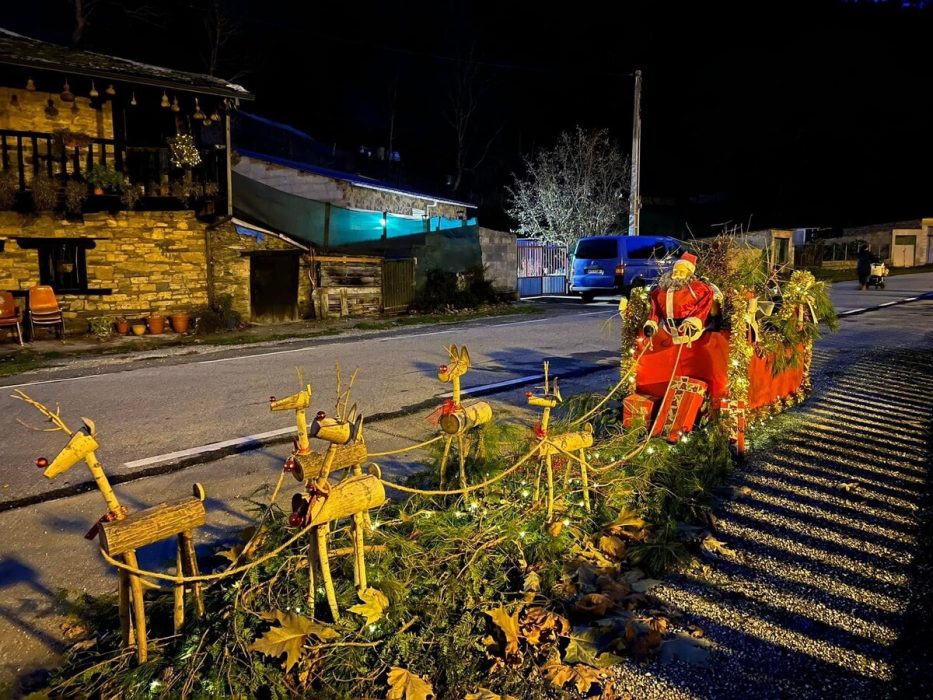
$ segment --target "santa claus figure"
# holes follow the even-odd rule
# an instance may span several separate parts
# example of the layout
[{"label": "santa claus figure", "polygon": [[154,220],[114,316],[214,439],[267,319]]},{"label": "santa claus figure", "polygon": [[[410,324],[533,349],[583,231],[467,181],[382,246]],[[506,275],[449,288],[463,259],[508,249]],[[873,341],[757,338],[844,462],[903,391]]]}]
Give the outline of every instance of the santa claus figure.
[{"label": "santa claus figure", "polygon": [[669,334],[673,344],[690,343],[700,338],[703,332],[716,296],[714,286],[695,276],[697,257],[690,253],[685,253],[675,262],[672,270],[659,278],[658,285],[650,293],[650,312],[644,327],[644,335],[649,338],[659,331]]}]

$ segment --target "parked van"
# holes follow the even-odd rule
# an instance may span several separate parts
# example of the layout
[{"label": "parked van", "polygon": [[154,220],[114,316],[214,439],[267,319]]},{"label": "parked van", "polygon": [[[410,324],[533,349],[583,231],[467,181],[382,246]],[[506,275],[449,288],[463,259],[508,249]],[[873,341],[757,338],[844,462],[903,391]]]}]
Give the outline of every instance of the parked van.
[{"label": "parked van", "polygon": [[583,238],[578,241],[573,258],[571,284],[571,292],[579,295],[585,304],[592,301],[597,294],[628,294],[633,287],[649,285],[672,268],[673,264],[685,249],[683,242],[669,236],[648,236],[607,235]]}]

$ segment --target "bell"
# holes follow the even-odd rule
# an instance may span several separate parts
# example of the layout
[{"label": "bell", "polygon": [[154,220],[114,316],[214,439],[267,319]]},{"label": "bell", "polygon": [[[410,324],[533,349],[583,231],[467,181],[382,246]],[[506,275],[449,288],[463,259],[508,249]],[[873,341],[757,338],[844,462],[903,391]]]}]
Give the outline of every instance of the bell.
[{"label": "bell", "polygon": [[178,102],[177,97],[173,97],[173,99],[171,105],[171,110],[176,113],[180,111],[180,107]]},{"label": "bell", "polygon": [[194,119],[201,120],[205,119],[205,114],[201,110],[197,97],[195,97],[195,111],[193,115]]},{"label": "bell", "polygon": [[166,93],[164,91],[161,100],[161,107],[166,108],[170,107],[170,103]]},{"label": "bell", "polygon": [[221,120],[220,113],[219,115],[219,111],[215,106],[215,108],[212,114],[210,115],[210,119],[214,122],[220,122]]},{"label": "bell", "polygon": [[135,97],[135,92],[133,92],[132,95],[131,99],[129,104],[134,107],[137,106],[137,101]]},{"label": "bell", "polygon": [[89,93],[89,97],[93,99],[95,99],[99,97],[99,92],[97,91],[93,80],[92,81],[91,88]]},{"label": "bell", "polygon": [[203,120],[203,124],[206,128],[212,124],[212,120],[210,116],[205,116]]},{"label": "bell", "polygon": [[110,97],[115,96],[116,92],[114,85],[112,84],[113,83],[109,84],[105,91],[107,95],[112,96]]},{"label": "bell", "polygon": [[70,87],[67,78],[63,87],[63,91],[60,95],[61,100],[67,102],[73,102],[75,98],[74,94],[70,91]]},{"label": "bell", "polygon": [[37,89],[36,88],[33,78],[28,78],[27,81],[25,89],[28,91],[33,92]]}]

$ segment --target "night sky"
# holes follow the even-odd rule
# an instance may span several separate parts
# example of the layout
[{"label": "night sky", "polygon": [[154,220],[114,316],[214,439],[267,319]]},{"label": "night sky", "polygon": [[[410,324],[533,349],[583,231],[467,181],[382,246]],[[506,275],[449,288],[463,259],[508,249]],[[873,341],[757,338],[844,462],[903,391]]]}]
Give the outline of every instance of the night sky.
[{"label": "night sky", "polygon": [[[246,109],[288,123],[337,148],[388,146],[389,116],[395,114],[395,142],[410,180],[440,188],[453,169],[454,138],[444,114],[453,77],[468,61],[479,95],[471,143],[474,158],[493,139],[485,160],[452,195],[478,202],[482,222],[502,229],[509,224],[501,213],[505,185],[521,166],[521,155],[552,144],[562,129],[607,127],[626,152],[630,151],[634,68],[643,69],[642,193],[648,202],[643,226],[688,227],[695,236],[713,233],[725,222],[746,227],[839,227],[933,216],[933,1],[766,3],[576,2],[548,9],[540,3],[372,2],[293,3],[282,0],[232,0],[221,3],[239,30],[223,48],[218,75],[235,78],[258,96]],[[81,47],[181,69],[204,71],[207,54],[203,15],[209,0],[98,1]],[[35,0],[6,8],[4,27],[42,39],[69,44],[74,21],[68,0]]]}]

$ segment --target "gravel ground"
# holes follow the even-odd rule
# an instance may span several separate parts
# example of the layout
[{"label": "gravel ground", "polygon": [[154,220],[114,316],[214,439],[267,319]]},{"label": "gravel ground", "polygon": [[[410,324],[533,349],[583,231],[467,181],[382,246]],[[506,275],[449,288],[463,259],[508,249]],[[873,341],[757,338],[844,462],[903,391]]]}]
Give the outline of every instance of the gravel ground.
[{"label": "gravel ground", "polygon": [[700,626],[711,646],[707,666],[652,662],[642,668],[631,662],[620,667],[619,686],[636,698],[828,698],[933,697],[926,625],[930,622],[929,432],[933,407],[933,381],[929,352],[893,348],[849,353],[844,361],[825,355],[814,359],[819,367],[814,395],[807,403],[772,421],[764,432],[774,438],[755,437],[748,462],[734,474],[731,496],[716,506],[717,536],[735,555],[706,557],[704,572],[672,575],[650,592],[685,615],[679,623]]}]

